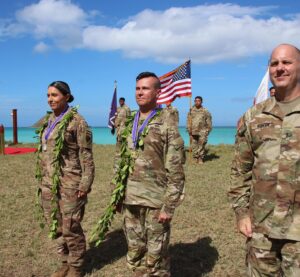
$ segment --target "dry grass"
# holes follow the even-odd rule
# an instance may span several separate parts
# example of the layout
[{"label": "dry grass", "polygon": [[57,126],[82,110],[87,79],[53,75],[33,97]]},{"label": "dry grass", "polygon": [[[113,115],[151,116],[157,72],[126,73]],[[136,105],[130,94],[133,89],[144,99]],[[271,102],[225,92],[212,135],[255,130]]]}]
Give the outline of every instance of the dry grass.
[{"label": "dry grass", "polygon": [[[244,239],[235,232],[234,217],[227,201],[226,194],[229,184],[229,173],[233,147],[229,146],[210,146],[206,163],[200,166],[186,163],[186,198],[182,205],[177,209],[172,225],[172,230],[170,250],[173,277],[228,276],[245,276],[244,269]],[[0,191],[1,195],[0,210],[1,219],[0,224],[1,233],[0,238],[0,276],[7,277],[40,277],[49,276],[59,264],[55,251],[55,244],[48,239],[46,230],[40,230],[34,218],[34,204],[36,185],[34,178],[35,154],[7,156],[0,156]],[[126,244],[121,228],[121,217],[117,216],[108,239],[98,248],[88,248],[85,268],[86,276],[126,277],[131,275],[127,269],[125,260]],[[109,198],[109,183],[112,176],[112,167],[114,151],[114,146],[107,146],[95,145],[94,152],[96,167],[96,177],[86,210],[83,226],[88,236],[97,219],[104,209]]]}]

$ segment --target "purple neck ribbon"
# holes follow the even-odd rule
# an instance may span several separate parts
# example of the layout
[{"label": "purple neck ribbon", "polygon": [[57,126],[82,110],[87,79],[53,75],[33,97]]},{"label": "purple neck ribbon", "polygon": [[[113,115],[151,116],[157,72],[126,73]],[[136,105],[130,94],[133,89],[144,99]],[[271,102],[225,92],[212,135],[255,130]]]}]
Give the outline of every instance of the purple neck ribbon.
[{"label": "purple neck ribbon", "polygon": [[48,128],[46,129],[45,138],[46,142],[54,129],[56,125],[61,119],[68,110],[69,108],[68,104],[67,106],[63,112],[55,119],[53,123],[52,123],[50,119],[48,122]]},{"label": "purple neck ribbon", "polygon": [[155,109],[151,111],[151,112],[144,121],[140,127],[141,128],[138,128],[138,124],[140,115],[140,112],[138,111],[135,116],[134,119],[132,133],[132,137],[134,148],[136,148],[138,139],[140,135],[143,131],[151,118],[157,113],[157,110]]}]

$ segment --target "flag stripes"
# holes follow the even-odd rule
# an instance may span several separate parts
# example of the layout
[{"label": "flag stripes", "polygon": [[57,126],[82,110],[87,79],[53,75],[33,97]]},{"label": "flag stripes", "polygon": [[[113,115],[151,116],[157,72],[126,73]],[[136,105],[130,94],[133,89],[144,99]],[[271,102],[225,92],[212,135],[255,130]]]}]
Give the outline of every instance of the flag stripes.
[{"label": "flag stripes", "polygon": [[162,104],[174,101],[176,97],[191,96],[192,92],[191,87],[191,76],[190,61],[187,61],[176,69],[169,72],[165,74],[159,78],[161,82],[161,91],[157,100],[157,104]]}]

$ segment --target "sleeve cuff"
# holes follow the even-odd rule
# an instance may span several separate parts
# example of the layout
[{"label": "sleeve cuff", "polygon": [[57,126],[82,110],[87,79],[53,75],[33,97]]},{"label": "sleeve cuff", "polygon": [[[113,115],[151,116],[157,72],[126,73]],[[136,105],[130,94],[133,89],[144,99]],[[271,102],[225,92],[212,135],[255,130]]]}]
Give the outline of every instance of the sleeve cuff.
[{"label": "sleeve cuff", "polygon": [[236,209],[235,212],[236,217],[237,221],[241,220],[242,219],[250,216],[249,211],[249,209],[247,208],[238,208],[240,209]]},{"label": "sleeve cuff", "polygon": [[168,207],[165,205],[164,204],[161,210],[161,211],[166,213],[167,214],[172,217],[175,211],[175,208]]},{"label": "sleeve cuff", "polygon": [[78,189],[78,190],[88,193],[91,191],[91,187],[88,187],[80,185]]}]

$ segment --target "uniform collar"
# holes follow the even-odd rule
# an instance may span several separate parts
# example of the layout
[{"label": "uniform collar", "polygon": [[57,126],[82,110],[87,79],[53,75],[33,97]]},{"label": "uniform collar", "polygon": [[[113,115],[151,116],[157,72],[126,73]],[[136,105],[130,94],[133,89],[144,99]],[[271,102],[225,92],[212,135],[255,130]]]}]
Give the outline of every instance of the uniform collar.
[{"label": "uniform collar", "polygon": [[[284,114],[282,110],[280,108],[275,98],[276,97],[272,97],[270,98],[264,102],[265,104],[263,110],[262,108],[262,112],[266,113],[271,114],[282,119],[283,119],[285,115]],[[286,115],[289,115],[293,113],[300,113],[300,102],[298,105],[293,108],[291,112]]]}]

